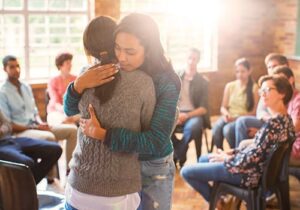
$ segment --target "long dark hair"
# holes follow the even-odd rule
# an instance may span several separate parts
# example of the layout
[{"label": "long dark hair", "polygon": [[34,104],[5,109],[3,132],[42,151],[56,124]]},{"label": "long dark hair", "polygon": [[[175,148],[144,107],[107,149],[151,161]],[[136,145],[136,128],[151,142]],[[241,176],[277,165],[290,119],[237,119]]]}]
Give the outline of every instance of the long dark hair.
[{"label": "long dark hair", "polygon": [[[116,27],[116,22],[111,18],[107,16],[100,16],[93,19],[87,26],[84,32],[83,37],[83,44],[86,51],[89,54],[100,61],[100,65],[102,65],[115,62],[114,45],[114,41],[113,34]],[[116,85],[119,79],[119,74],[115,74],[115,79],[110,82],[95,88],[95,96],[100,99],[100,103],[102,104],[109,100],[112,96]]]},{"label": "long dark hair", "polygon": [[[247,107],[247,111],[251,111],[253,109],[254,105],[254,101],[253,88],[254,82],[251,75],[249,75],[247,84],[245,92],[246,92],[247,99],[246,103]],[[251,67],[250,64],[250,62],[245,58],[241,58],[237,60],[236,60],[235,64],[236,68],[238,65],[242,65],[244,67],[249,71]]]},{"label": "long dark hair", "polygon": [[169,78],[174,81],[178,90],[180,89],[180,81],[175,73],[172,65],[165,56],[163,47],[160,40],[160,36],[158,27],[154,20],[149,16],[143,14],[135,13],[131,13],[123,18],[115,30],[114,36],[115,38],[118,33],[123,32],[128,33],[134,35],[140,42],[143,46],[145,50],[145,58],[144,62],[140,68],[141,70],[145,72],[153,78],[159,76],[161,73],[166,72],[169,74]]}]

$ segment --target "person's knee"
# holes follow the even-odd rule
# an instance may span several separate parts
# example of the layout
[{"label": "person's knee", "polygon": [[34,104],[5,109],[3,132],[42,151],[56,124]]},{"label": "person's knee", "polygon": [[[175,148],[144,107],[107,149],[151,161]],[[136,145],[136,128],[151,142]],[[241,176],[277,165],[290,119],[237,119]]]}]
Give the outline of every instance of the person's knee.
[{"label": "person's knee", "polygon": [[52,132],[48,131],[46,132],[44,132],[42,136],[39,137],[42,139],[44,139],[48,141],[55,142],[56,141],[56,137],[55,136]]},{"label": "person's knee", "polygon": [[61,155],[63,151],[61,147],[57,144],[56,145],[52,145],[49,149],[52,153],[53,155],[59,158]]},{"label": "person's knee", "polygon": [[209,161],[208,157],[210,153],[209,154],[205,154],[200,156],[198,160],[199,163],[208,162],[209,162]]},{"label": "person's knee", "polygon": [[187,172],[186,167],[182,167],[184,168],[181,168],[180,173],[181,177],[184,177],[182,178],[186,179],[188,173]]},{"label": "person's knee", "polygon": [[239,117],[236,121],[236,129],[239,129],[237,128],[248,126],[246,125],[247,119],[246,117]]},{"label": "person's knee", "polygon": [[186,181],[187,180],[190,178],[190,174],[191,175],[189,166],[185,166],[180,170],[180,174],[182,178],[183,177]]},{"label": "person's knee", "polygon": [[183,129],[184,134],[190,133],[193,136],[199,136],[202,132],[203,127],[202,123],[197,120],[197,122],[195,119],[195,121],[188,123],[184,126],[184,131]]},{"label": "person's knee", "polygon": [[224,126],[223,129],[223,136],[227,139],[233,137],[232,135],[234,135],[235,131],[234,133],[235,129],[235,126],[231,125],[232,124],[228,124]]}]

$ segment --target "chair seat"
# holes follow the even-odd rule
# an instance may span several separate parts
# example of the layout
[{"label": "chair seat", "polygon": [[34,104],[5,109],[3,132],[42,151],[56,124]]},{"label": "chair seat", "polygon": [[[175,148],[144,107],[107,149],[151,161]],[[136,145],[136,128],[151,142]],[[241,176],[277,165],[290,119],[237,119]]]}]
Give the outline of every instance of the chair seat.
[{"label": "chair seat", "polygon": [[293,166],[291,167],[289,167],[289,174],[296,177],[300,182],[300,165],[299,167]]},{"label": "chair seat", "polygon": [[218,187],[220,192],[225,195],[226,194],[230,194],[234,195],[239,198],[243,200],[248,200],[249,197],[249,193],[252,193],[257,194],[258,192],[258,188],[252,188],[250,189],[237,186],[225,183],[219,183],[219,185]]},{"label": "chair seat", "polygon": [[63,195],[49,191],[38,191],[37,194],[38,199],[39,203],[39,210],[64,210],[65,198]]}]

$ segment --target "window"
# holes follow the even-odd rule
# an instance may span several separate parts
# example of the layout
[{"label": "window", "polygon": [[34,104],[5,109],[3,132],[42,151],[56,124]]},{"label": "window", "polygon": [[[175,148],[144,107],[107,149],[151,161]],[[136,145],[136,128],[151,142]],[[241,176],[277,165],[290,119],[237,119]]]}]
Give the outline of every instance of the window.
[{"label": "window", "polygon": [[[55,56],[62,51],[69,51],[74,55],[73,60],[73,72],[75,75],[86,62],[86,60],[82,44],[82,37],[83,31],[89,20],[90,8],[90,2],[87,0],[0,0],[0,54],[2,59],[5,55],[10,54],[17,56],[21,65],[21,78],[28,80],[36,80],[45,79],[57,73],[55,63]],[[0,80],[4,79],[4,74],[2,70],[0,76]]]},{"label": "window", "polygon": [[123,0],[121,3],[121,17],[122,17],[132,12],[136,12],[148,14],[155,19],[159,26],[161,35],[161,39],[167,54],[171,59],[176,71],[180,71],[186,63],[188,49],[192,47],[198,48],[201,52],[201,60],[199,66],[199,71],[209,71],[216,70],[217,58],[217,39],[216,35],[217,25],[217,20],[219,9],[219,0]]}]

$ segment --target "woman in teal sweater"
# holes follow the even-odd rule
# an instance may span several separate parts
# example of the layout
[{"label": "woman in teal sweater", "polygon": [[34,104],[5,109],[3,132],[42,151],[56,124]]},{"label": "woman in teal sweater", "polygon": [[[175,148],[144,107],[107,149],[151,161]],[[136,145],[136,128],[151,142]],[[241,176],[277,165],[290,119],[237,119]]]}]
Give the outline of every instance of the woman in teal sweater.
[{"label": "woman in teal sweater", "polygon": [[[171,202],[173,187],[173,181],[175,169],[173,161],[173,149],[170,137],[173,128],[176,112],[176,107],[180,90],[180,82],[171,65],[164,56],[164,51],[160,42],[160,38],[158,28],[156,24],[150,17],[140,14],[130,14],[121,21],[116,30],[115,36],[120,33],[124,33],[132,35],[139,39],[145,50],[145,58],[144,63],[140,66],[140,70],[144,71],[152,77],[155,87],[157,101],[151,122],[149,130],[144,132],[136,132],[123,128],[104,129],[100,127],[96,127],[94,122],[87,122],[92,130],[96,131],[98,139],[103,141],[112,151],[137,152],[141,161],[142,185],[141,200],[142,198],[140,209],[162,209],[164,210],[171,209]],[[82,93],[85,89],[98,86],[113,80],[115,71],[114,66],[109,64],[109,65],[102,66],[90,69],[76,79],[68,88],[64,100],[64,107],[65,113],[69,116],[79,113],[78,106]],[[117,55],[119,49],[116,46],[115,51]],[[130,56],[130,50],[126,53]],[[117,56],[120,62],[120,57]]]}]

